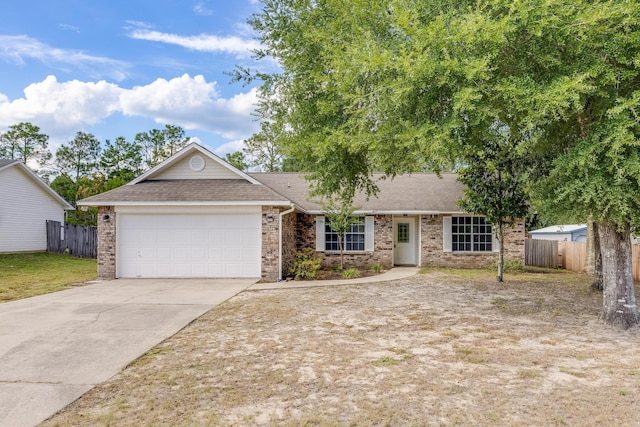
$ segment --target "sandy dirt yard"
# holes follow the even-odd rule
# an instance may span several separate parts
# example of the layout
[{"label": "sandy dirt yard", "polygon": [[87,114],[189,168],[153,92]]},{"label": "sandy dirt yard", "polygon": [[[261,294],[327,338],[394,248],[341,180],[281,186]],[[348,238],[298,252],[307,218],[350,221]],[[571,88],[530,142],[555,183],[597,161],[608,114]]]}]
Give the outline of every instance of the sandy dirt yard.
[{"label": "sandy dirt yard", "polygon": [[359,285],[244,292],[208,313],[49,420],[46,426],[89,425],[127,425],[206,426],[210,425],[319,426],[640,426],[640,330],[619,331],[603,325],[598,318],[602,296],[591,292],[587,277],[569,273],[507,275],[505,284],[496,283],[492,272],[434,270],[400,281]]}]

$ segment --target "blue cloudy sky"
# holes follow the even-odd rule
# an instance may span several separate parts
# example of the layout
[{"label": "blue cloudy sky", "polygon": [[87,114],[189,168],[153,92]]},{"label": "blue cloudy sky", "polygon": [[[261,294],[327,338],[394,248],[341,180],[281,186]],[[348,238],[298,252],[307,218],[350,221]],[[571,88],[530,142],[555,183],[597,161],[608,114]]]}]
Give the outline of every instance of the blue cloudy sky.
[{"label": "blue cloudy sky", "polygon": [[258,124],[252,113],[256,97],[255,87],[234,83],[227,74],[237,65],[267,68],[276,64],[255,64],[249,51],[259,46],[246,20],[262,6],[257,0],[91,0],[10,0],[0,2],[0,14],[3,24],[0,28],[0,131],[5,131],[11,125],[25,121],[33,123],[50,136],[50,148],[52,152],[63,143],[72,139],[77,131],[91,132],[101,141],[123,136],[132,141],[136,133],[171,124],[182,126],[187,133],[220,155],[240,149],[242,141],[258,129]]}]

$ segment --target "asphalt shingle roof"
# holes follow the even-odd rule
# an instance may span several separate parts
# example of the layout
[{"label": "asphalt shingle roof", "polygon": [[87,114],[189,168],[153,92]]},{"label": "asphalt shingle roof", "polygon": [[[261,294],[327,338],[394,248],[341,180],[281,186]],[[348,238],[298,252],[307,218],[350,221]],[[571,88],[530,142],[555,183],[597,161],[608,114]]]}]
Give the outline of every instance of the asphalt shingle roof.
[{"label": "asphalt shingle roof", "polygon": [[[301,173],[252,173],[248,175],[265,185],[253,184],[243,179],[195,179],[173,180],[150,180],[131,185],[127,185],[81,200],[80,205],[114,205],[132,203],[210,202],[280,202],[284,204],[291,202],[306,211],[317,212],[323,210],[319,200],[308,200],[309,184]],[[462,197],[464,186],[458,182],[456,174],[443,174],[439,177],[434,174],[399,175],[393,179],[381,179],[380,175],[374,176],[380,191],[376,197],[371,197],[368,201],[362,193],[355,198],[354,205],[363,211],[376,212],[461,212],[456,202]]]},{"label": "asphalt shingle roof", "polygon": [[185,179],[183,180],[150,180],[131,185],[126,185],[82,200],[81,204],[85,205],[113,203],[114,204],[132,202],[218,202],[275,201],[287,202],[286,199],[266,186],[253,184],[243,179]]},{"label": "asphalt shingle roof", "polygon": [[0,159],[0,168],[4,167],[13,163],[17,162],[19,160],[13,159]]},{"label": "asphalt shingle roof", "polygon": [[[458,182],[456,174],[444,173],[439,176],[431,173],[417,173],[409,175],[401,175],[394,178],[381,180],[382,175],[373,175],[379,188],[378,195],[367,200],[365,196],[361,194],[355,197],[354,205],[364,211],[425,212],[461,212],[462,210],[456,203],[463,195],[464,185]],[[301,173],[251,173],[252,177],[270,187],[307,211],[322,211],[322,205],[316,200],[308,200],[309,184]]]}]

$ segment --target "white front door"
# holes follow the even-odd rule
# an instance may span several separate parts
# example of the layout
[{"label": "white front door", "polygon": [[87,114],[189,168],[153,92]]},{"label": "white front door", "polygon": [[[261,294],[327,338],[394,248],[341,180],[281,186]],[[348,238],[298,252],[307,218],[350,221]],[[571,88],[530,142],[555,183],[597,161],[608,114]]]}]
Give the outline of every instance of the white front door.
[{"label": "white front door", "polygon": [[394,219],[394,265],[417,265],[416,258],[416,239],[415,218],[411,217],[398,217]]}]

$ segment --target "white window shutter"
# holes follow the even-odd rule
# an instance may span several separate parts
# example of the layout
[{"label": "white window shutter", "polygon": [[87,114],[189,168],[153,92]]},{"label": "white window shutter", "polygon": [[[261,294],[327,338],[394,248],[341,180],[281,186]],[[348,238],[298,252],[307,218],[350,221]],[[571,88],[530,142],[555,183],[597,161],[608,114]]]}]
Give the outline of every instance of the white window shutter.
[{"label": "white window shutter", "polygon": [[443,252],[452,252],[452,217],[446,215],[443,219]]},{"label": "white window shutter", "polygon": [[321,252],[325,251],[325,216],[316,216],[316,251]]},{"label": "white window shutter", "polygon": [[375,228],[374,230],[375,225],[374,216],[365,216],[365,251],[370,252],[374,252],[374,242]]},{"label": "white window shutter", "polygon": [[492,237],[492,251],[495,252],[499,252],[499,243],[496,234],[497,229],[496,226],[492,225],[492,232],[493,230]]}]

